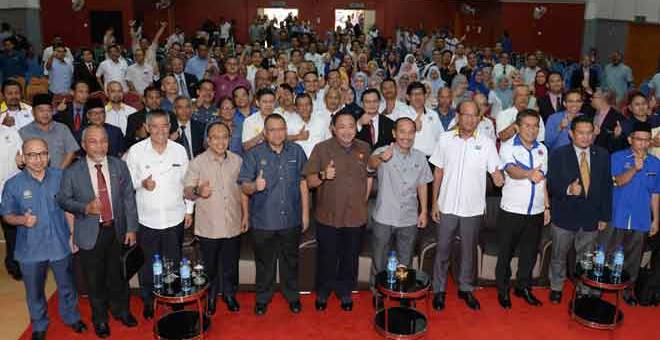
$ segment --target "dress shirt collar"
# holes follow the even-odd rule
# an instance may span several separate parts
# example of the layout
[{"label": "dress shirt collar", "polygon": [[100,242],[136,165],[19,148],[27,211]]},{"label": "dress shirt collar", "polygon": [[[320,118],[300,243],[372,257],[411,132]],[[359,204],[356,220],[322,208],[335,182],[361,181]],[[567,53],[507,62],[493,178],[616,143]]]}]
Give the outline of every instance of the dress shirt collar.
[{"label": "dress shirt collar", "polygon": [[[519,135],[520,134],[516,134],[513,141],[513,145],[516,146],[522,146],[526,148],[521,139]],[[540,143],[535,139],[530,150],[532,150],[538,147],[539,147]]]}]

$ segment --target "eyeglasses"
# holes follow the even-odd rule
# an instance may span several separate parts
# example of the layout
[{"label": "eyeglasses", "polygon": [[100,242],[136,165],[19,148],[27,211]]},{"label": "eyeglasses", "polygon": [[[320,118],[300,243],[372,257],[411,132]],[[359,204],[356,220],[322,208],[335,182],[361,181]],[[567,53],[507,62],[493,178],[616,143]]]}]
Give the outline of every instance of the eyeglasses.
[{"label": "eyeglasses", "polygon": [[27,153],[24,155],[28,158],[27,159],[32,161],[41,158],[47,158],[48,156],[48,151],[43,151],[41,152],[35,152]]}]

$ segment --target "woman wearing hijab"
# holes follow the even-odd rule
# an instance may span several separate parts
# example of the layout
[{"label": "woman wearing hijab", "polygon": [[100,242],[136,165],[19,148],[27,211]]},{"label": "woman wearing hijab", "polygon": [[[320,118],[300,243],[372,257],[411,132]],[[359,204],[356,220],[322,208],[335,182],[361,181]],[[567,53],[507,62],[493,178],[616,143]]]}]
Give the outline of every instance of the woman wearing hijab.
[{"label": "woman wearing hijab", "polygon": [[547,78],[548,74],[547,71],[543,70],[538,70],[535,77],[534,88],[534,94],[537,99],[537,102],[543,97],[547,94],[548,90],[547,83]]},{"label": "woman wearing hijab", "polygon": [[389,52],[387,56],[387,59],[385,64],[386,72],[387,76],[393,78],[397,76],[399,72],[400,66],[399,59],[398,55],[394,52]]},{"label": "woman wearing hijab", "polygon": [[407,54],[400,68],[398,76],[400,76],[404,74],[409,74],[409,78],[413,73],[418,79],[419,74],[418,67],[416,63],[416,60],[413,54]]},{"label": "woman wearing hijab", "polygon": [[407,88],[408,86],[411,82],[410,76],[407,74],[401,74],[401,75],[397,77],[396,81],[397,85],[397,100],[398,100],[405,103],[407,101],[406,96],[407,98]]},{"label": "woman wearing hijab", "polygon": [[488,97],[490,90],[484,81],[484,70],[481,68],[475,70],[474,75],[469,82],[468,90],[475,94],[480,93]]},{"label": "woman wearing hijab", "polygon": [[353,77],[351,84],[355,92],[355,101],[358,105],[362,105],[361,99],[362,93],[368,89],[368,77],[366,73],[362,72],[357,72]]},{"label": "woman wearing hijab", "polygon": [[491,116],[496,119],[500,111],[507,109],[512,106],[512,92],[509,79],[505,75],[501,75],[496,78],[495,84],[496,85],[493,91],[490,92],[489,97],[489,102],[492,104],[491,109]]},{"label": "woman wearing hijab", "polygon": [[457,108],[460,103],[464,101],[472,99],[473,93],[468,90],[468,84],[467,77],[461,74],[457,74],[452,80],[451,89],[453,101],[452,102],[452,107]]}]

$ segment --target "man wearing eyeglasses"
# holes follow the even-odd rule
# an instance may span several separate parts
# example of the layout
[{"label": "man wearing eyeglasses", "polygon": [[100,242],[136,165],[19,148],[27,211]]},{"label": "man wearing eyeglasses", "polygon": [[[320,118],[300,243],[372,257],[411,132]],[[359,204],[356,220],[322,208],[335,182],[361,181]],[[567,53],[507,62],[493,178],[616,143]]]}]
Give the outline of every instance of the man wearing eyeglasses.
[{"label": "man wearing eyeglasses", "polygon": [[551,152],[559,147],[570,144],[569,131],[571,123],[574,118],[583,114],[581,111],[583,102],[583,100],[581,92],[577,90],[569,90],[564,96],[564,104],[565,110],[553,114],[548,117],[546,129],[545,143],[549,150]]},{"label": "man wearing eyeglasses", "polygon": [[32,323],[32,339],[44,339],[49,323],[46,298],[44,290],[49,266],[53,272],[57,285],[59,310],[61,319],[77,333],[83,333],[87,327],[81,320],[73,277],[71,232],[63,211],[56,202],[55,197],[59,189],[63,170],[48,166],[49,152],[47,142],[40,138],[27,138],[22,147],[25,169],[7,181],[3,190],[1,212],[4,222],[17,227],[17,241],[14,255],[20,266],[26,292],[27,303]]}]

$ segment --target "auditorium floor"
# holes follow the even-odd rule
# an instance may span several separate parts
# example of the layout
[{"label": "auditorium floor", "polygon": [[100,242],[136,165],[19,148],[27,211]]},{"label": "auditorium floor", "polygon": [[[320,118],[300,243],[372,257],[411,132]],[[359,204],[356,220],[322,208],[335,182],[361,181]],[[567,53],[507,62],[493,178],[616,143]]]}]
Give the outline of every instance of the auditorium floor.
[{"label": "auditorium floor", "polygon": [[[25,292],[22,281],[16,281],[8,275],[4,267],[5,244],[0,242],[0,335],[0,339],[18,339],[29,324],[29,315],[27,309],[27,305],[25,302]],[[55,282],[51,272],[49,270],[49,275],[46,286],[46,294],[49,298],[55,290]]]}]

